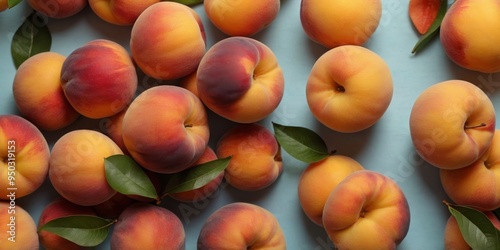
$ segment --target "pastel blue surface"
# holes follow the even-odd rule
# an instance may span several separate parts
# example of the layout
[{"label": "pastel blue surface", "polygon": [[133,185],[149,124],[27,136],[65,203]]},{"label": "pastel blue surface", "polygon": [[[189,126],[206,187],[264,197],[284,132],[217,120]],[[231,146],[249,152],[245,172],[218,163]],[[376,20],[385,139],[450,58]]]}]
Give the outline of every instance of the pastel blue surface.
[{"label": "pastel blue surface", "polygon": [[[314,119],[308,108],[305,95],[305,85],[312,66],[318,57],[328,50],[309,40],[302,29],[299,17],[300,1],[284,0],[278,17],[268,28],[254,37],[269,46],[275,53],[284,71],[286,86],[282,103],[272,115],[259,123],[271,128],[271,121],[282,124],[307,127],[319,133],[327,142],[329,148],[359,161],[365,168],[383,173],[395,179],[406,195],[410,206],[411,220],[409,232],[399,248],[407,250],[442,249],[444,227],[449,214],[442,201],[448,199],[441,186],[437,169],[424,162],[414,151],[409,134],[408,120],[412,105],[418,94],[434,83],[451,79],[460,79],[472,82],[483,88],[493,101],[496,108],[500,108],[500,98],[498,91],[500,74],[483,74],[462,69],[451,62],[444,53],[439,40],[435,40],[418,56],[411,55],[411,51],[418,38],[417,32],[413,29],[407,13],[408,1],[392,0],[383,0],[383,15],[378,29],[365,46],[378,54],[389,64],[394,80],[394,95],[388,110],[375,126],[359,133],[343,134],[329,130]],[[192,204],[183,204],[168,200],[163,201],[165,206],[178,214],[184,224],[187,236],[185,249],[195,249],[198,234],[204,220],[218,208],[225,204],[236,201],[244,201],[257,204],[271,211],[277,218],[283,227],[289,249],[331,249],[332,245],[323,229],[310,222],[301,209],[297,195],[297,185],[300,174],[307,165],[292,158],[283,151],[284,172],[273,186],[257,192],[241,192],[226,185],[213,196],[204,201]],[[101,20],[87,7],[84,11],[72,17],[60,20],[50,19],[48,25],[53,37],[52,51],[66,55],[90,40],[101,38],[113,40],[128,48],[131,27],[121,27],[109,24]],[[15,71],[10,54],[10,42],[14,33],[32,9],[24,2],[13,9],[0,13],[0,114],[18,114],[12,94],[12,83]],[[58,196],[47,181],[42,188],[27,197],[18,199],[17,204],[28,210],[36,221],[43,207]],[[50,145],[66,132],[78,128],[100,129],[100,121],[81,118],[70,127],[56,132],[45,133]],[[226,37],[212,25],[204,13],[203,5],[194,7],[201,17],[207,32],[208,48],[217,41]],[[211,146],[215,145],[222,133],[235,124],[211,114]],[[141,75],[139,84],[142,89],[159,84],[153,79]],[[99,249],[108,249],[108,240]]]}]

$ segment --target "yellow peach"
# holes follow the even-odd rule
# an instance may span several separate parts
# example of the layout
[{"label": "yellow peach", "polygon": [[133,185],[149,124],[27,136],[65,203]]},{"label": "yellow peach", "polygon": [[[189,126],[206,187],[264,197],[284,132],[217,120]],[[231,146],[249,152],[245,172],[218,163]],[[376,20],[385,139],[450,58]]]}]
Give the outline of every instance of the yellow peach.
[{"label": "yellow peach", "polygon": [[153,4],[157,3],[161,0],[94,0],[89,0],[88,2],[91,8],[95,14],[105,21],[117,25],[122,25],[124,26],[131,25],[135,22],[138,17],[145,9]]},{"label": "yellow peach", "polygon": [[23,208],[13,202],[0,201],[0,224],[3,230],[0,230],[0,245],[2,249],[17,250],[28,250],[39,249],[39,241],[36,224],[31,215]]}]

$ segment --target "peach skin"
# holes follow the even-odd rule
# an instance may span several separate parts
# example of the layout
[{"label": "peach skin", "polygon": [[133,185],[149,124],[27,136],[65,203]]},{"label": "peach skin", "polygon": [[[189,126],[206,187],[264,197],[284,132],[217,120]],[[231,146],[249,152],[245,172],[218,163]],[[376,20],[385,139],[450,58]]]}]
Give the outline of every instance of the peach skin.
[{"label": "peach skin", "polygon": [[210,21],[220,30],[224,33],[230,36],[253,36],[271,24],[278,15],[280,8],[280,0],[241,1],[227,0],[204,0],[204,9]]},{"label": "peach skin", "polygon": [[50,149],[46,139],[37,127],[27,120],[17,115],[0,115],[0,177],[3,179],[0,182],[0,200],[8,200],[17,199],[28,195],[34,192],[45,182],[49,168]]},{"label": "peach skin", "polygon": [[285,237],[279,222],[273,214],[267,210],[259,206],[253,204],[241,202],[234,202],[226,205],[218,209],[208,217],[202,227],[198,237],[197,246],[197,250],[226,249],[259,249],[286,250],[286,242]]},{"label": "peach skin", "polygon": [[61,87],[62,83],[60,76],[62,67],[66,57],[54,52],[42,52],[31,57],[21,64],[14,77],[13,86],[13,96],[19,111],[25,118],[41,129],[49,131],[59,130],[73,123],[79,117],[79,113],[73,108],[66,98]]},{"label": "peach skin", "polygon": [[325,203],[329,195],[342,180],[350,174],[356,171],[364,169],[362,165],[355,160],[347,156],[339,155],[331,155],[325,159],[308,165],[301,175],[298,184],[298,195],[300,204],[305,214],[311,221],[320,226],[323,226],[322,217]]},{"label": "peach skin", "polygon": [[278,63],[277,59],[271,49],[264,44],[254,39],[245,37],[231,37],[219,41],[209,49],[201,61],[197,73],[197,85],[199,97],[209,109],[221,116],[232,121],[240,123],[252,123],[263,119],[272,113],[280,103],[284,93],[284,78],[282,70]]},{"label": "peach skin", "polygon": [[126,155],[130,155],[125,145],[123,140],[122,129],[123,119],[128,108],[129,107],[127,107],[123,109],[123,110],[116,114],[110,117],[106,118],[105,119],[102,124],[104,133],[114,141]]},{"label": "peach skin", "polygon": [[137,19],[132,28],[131,34],[130,45],[131,53],[139,68],[147,75],[153,78],[164,80],[172,80],[182,78],[197,69],[199,63],[205,52],[205,33],[202,21],[199,16],[194,10],[187,6],[176,2],[159,2],[148,7]]},{"label": "peach skin", "polygon": [[32,250],[39,249],[39,241],[36,224],[31,215],[24,209],[17,204],[13,205],[5,201],[0,201],[0,225],[2,225],[2,230],[0,230],[0,245],[2,249],[17,250]]},{"label": "peach skin", "polygon": [[51,1],[43,0],[27,0],[28,4],[35,10],[51,18],[56,18],[60,19],[69,17],[75,15],[83,10],[87,6],[88,2],[87,0],[49,0]]},{"label": "peach skin", "polygon": [[189,167],[201,157],[208,143],[209,135],[208,119],[205,108],[200,100],[191,92],[181,87],[169,85],[161,85],[149,89],[141,93],[130,105],[123,118],[122,129],[123,141],[129,153],[141,166],[152,171],[166,174],[179,172]]},{"label": "peach skin", "polygon": [[496,120],[494,107],[490,99],[482,90],[472,83],[460,80],[449,80],[432,85],[422,92],[415,101],[412,108],[409,121],[411,138],[418,154],[429,163],[441,169],[456,169],[468,166],[480,158],[490,146],[494,133]]},{"label": "peach skin", "polygon": [[239,124],[229,130],[218,140],[216,148],[216,153],[219,158],[232,157],[225,171],[225,180],[232,186],[238,189],[246,191],[253,191],[263,189],[274,183],[283,171],[283,165],[281,157],[281,149],[272,132],[265,127],[256,123],[250,124]]},{"label": "peach skin", "polygon": [[138,82],[136,69],[128,52],[124,47],[117,43],[109,40],[101,39],[97,39],[87,43],[70,53],[63,64],[61,76],[63,91],[70,104],[82,115],[93,119],[97,119],[111,116],[118,113],[126,107],[134,97],[137,87]]},{"label": "peach skin", "polygon": [[138,17],[145,9],[154,4],[160,2],[160,0],[88,0],[89,5],[95,14],[105,21],[112,24],[126,26],[133,25]]}]

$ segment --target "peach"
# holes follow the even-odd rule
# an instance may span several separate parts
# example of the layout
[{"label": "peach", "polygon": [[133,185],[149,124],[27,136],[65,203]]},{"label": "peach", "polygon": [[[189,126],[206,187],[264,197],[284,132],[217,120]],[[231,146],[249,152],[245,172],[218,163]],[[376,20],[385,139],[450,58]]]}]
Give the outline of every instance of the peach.
[{"label": "peach", "polygon": [[204,8],[208,18],[219,30],[230,36],[252,36],[270,25],[278,15],[280,8],[280,0],[241,1],[225,0],[204,0]]},{"label": "peach", "polygon": [[316,119],[329,128],[338,132],[351,133],[367,129],[379,121],[387,109],[392,99],[393,93],[393,82],[390,70],[384,59],[370,50],[363,47],[352,45],[345,45],[331,49],[317,59],[310,73],[306,87],[306,95],[309,108]]},{"label": "peach", "polygon": [[28,4],[35,10],[51,18],[59,18],[59,19],[68,17],[73,16],[82,11],[87,5],[88,1],[86,0],[53,0],[49,1],[45,0],[27,0]]},{"label": "peach", "polygon": [[323,225],[329,237],[333,242],[337,249],[396,249],[396,247],[406,236],[409,229],[410,217],[409,205],[404,194],[396,182],[384,175],[370,170],[360,170],[351,174],[341,181],[337,186],[330,194],[325,204],[323,215]]},{"label": "peach", "polygon": [[[170,194],[170,197],[176,200],[184,202],[194,202],[205,199],[215,192],[221,183],[224,177],[224,171],[220,175],[213,180],[205,185],[199,188],[192,190],[183,192],[175,193]],[[212,161],[217,160],[217,156],[213,150],[208,146],[207,146],[204,152],[200,158],[192,165],[194,166],[203,164]]]},{"label": "peach", "polygon": [[330,49],[342,45],[364,45],[371,37],[379,25],[382,13],[382,4],[381,0],[337,0],[333,1],[315,0],[302,0],[300,8],[300,18],[303,29],[308,37],[312,40]]},{"label": "peach", "polygon": [[284,234],[278,220],[271,212],[264,208],[253,204],[241,202],[234,202],[226,205],[218,209],[208,217],[202,227],[198,237],[197,246],[198,250],[219,249],[271,249],[282,250],[286,249],[286,242]]},{"label": "peach", "polygon": [[[454,216],[450,215],[449,219],[448,219],[445,227],[444,238],[444,250],[469,250],[472,248],[468,244],[464,239],[461,232],[456,219]],[[497,229],[500,230],[500,222],[493,212],[484,212],[485,214],[490,220]]]},{"label": "peach", "polygon": [[486,73],[493,73],[500,72],[500,48],[496,45],[500,43],[500,33],[491,31],[500,30],[500,21],[498,17],[500,14],[500,2],[497,0],[485,0],[481,1],[465,0],[457,0],[449,8],[442,21],[440,29],[440,37],[443,48],[449,58],[455,63],[463,68]]},{"label": "peach", "polygon": [[481,157],[486,151],[490,145],[494,134],[496,120],[494,107],[488,96],[478,87],[472,83],[460,80],[449,80],[432,85],[422,92],[414,102],[409,121],[411,138],[418,154],[429,163],[441,169],[457,169],[470,165]]},{"label": "peach", "polygon": [[[38,222],[38,228],[44,225],[48,222],[55,219],[66,216],[81,215],[89,215],[96,216],[95,211],[90,207],[80,206],[61,198],[59,198],[49,203],[49,204],[44,207],[40,215]],[[80,250],[87,249],[76,244],[53,233],[46,231],[41,230],[39,233],[40,244],[47,250]]]},{"label": "peach", "polygon": [[102,125],[103,125],[103,129],[104,133],[114,141],[126,155],[130,155],[124,143],[122,130],[123,119],[128,107],[127,107],[123,109],[123,110],[116,114],[105,119]]},{"label": "peach", "polygon": [[148,7],[156,3],[160,2],[160,0],[118,0],[88,0],[89,4],[94,13],[99,17],[105,21],[112,24],[126,26],[133,25],[136,20],[141,13]]},{"label": "peach", "polygon": [[277,59],[271,49],[264,44],[254,39],[245,37],[231,37],[219,41],[209,49],[201,61],[197,73],[197,85],[199,97],[209,109],[221,116],[232,121],[240,123],[252,123],[263,119],[272,113],[280,103],[284,93],[284,78],[282,70],[278,63]]},{"label": "peach", "polygon": [[182,222],[175,214],[165,208],[151,204],[139,202],[129,206],[122,213],[115,224],[112,233],[110,243],[110,250],[143,249],[184,249],[185,243],[185,233]]},{"label": "peach", "polygon": [[197,86],[197,70],[196,70],[184,77],[179,80],[179,86],[184,88],[190,91],[198,97],[199,97]]},{"label": "peach", "polygon": [[360,163],[350,157],[341,155],[332,155],[323,160],[309,164],[305,170],[301,174],[298,185],[298,196],[300,204],[305,214],[311,221],[320,226],[323,226],[322,217],[325,203],[329,195],[340,182],[341,181],[350,174],[356,171],[364,169]]},{"label": "peach", "polygon": [[208,117],[202,102],[191,92],[181,87],[169,85],[161,85],[146,90],[139,95],[130,105],[124,116],[122,124],[122,132],[124,143],[130,154],[141,166],[152,171],[166,174],[179,172],[189,167],[201,157],[208,143],[209,137]]},{"label": "peach", "polygon": [[448,196],[457,204],[470,206],[483,211],[491,211],[500,208],[500,130],[495,130],[492,142],[489,148],[479,159],[469,166],[463,168],[452,170],[441,169],[440,174],[441,182],[444,189]]},{"label": "peach", "polygon": [[24,62],[20,66],[16,71],[13,83],[13,96],[17,107],[21,114],[28,120],[41,129],[51,131],[60,129],[66,127],[74,122],[79,117],[79,113],[72,107],[66,98],[62,89],[62,82],[60,77],[62,66],[66,57],[54,52],[42,52],[31,57]]},{"label": "peach", "polygon": [[13,202],[0,201],[0,225],[2,225],[2,230],[0,230],[0,245],[2,249],[23,250],[28,250],[39,249],[39,240],[37,232],[37,227],[35,222],[29,213],[21,207]]},{"label": "peach", "polygon": [[105,158],[113,155],[122,154],[120,148],[108,137],[100,132],[84,129],[78,129],[65,134],[57,140],[53,146],[50,158],[49,177],[51,183],[55,190],[65,199],[78,205],[87,206],[91,206],[99,204],[111,198],[116,192],[108,183],[105,174]]},{"label": "peach", "polygon": [[81,114],[89,118],[97,119],[111,116],[118,113],[126,107],[134,97],[137,88],[138,82],[136,70],[128,51],[118,43],[104,39],[96,39],[87,43],[70,53],[63,64],[61,76],[63,90],[70,104]]},{"label": "peach", "polygon": [[263,189],[274,183],[283,171],[281,155],[281,149],[272,132],[267,128],[256,123],[250,124],[239,124],[230,129],[219,138],[216,147],[216,153],[219,158],[225,158],[231,156],[231,159],[225,171],[225,180],[232,186],[238,189],[246,191],[253,191]]},{"label": "peach", "polygon": [[39,188],[46,181],[49,168],[50,149],[47,141],[39,129],[26,119],[16,115],[0,115],[0,175],[3,179],[0,183],[0,200],[13,200],[29,195]]},{"label": "peach", "polygon": [[202,21],[199,16],[194,10],[187,6],[176,2],[160,2],[150,6],[140,14],[132,28],[130,43],[130,47],[132,55],[139,68],[148,76],[161,80],[171,80],[180,78],[185,76],[197,69],[199,63],[205,52],[205,33]]}]

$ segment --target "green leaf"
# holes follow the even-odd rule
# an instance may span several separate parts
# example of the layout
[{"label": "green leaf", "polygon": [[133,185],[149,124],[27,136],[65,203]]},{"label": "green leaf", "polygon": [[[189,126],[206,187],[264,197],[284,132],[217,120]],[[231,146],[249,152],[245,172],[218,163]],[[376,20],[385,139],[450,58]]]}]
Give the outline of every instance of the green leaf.
[{"label": "green leaf", "polygon": [[132,158],[126,155],[113,155],[105,159],[105,172],[107,180],[111,187],[120,193],[127,195],[138,195],[144,197],[157,199],[158,195],[154,186],[149,178],[144,171],[141,166],[136,163]]},{"label": "green leaf", "polygon": [[32,56],[39,53],[49,51],[51,47],[52,38],[49,30],[46,25],[48,20],[36,12],[34,12],[25,19],[22,25],[18,28],[13,37],[11,45],[11,53],[16,69],[26,60]]},{"label": "green leaf", "polygon": [[275,123],[273,125],[275,136],[281,147],[293,157],[304,162],[310,163],[319,161],[329,156],[329,153],[326,144],[320,136],[313,131],[306,128],[300,127],[286,126]]},{"label": "green leaf", "polygon": [[22,0],[8,0],[8,8],[11,8],[22,2]]},{"label": "green leaf", "polygon": [[219,159],[201,164],[187,169],[178,173],[172,174],[169,178],[168,182],[164,190],[164,195],[192,190],[199,188],[207,184],[213,180],[221,174],[225,170],[229,163],[231,157],[227,157],[225,158]]},{"label": "green leaf", "polygon": [[168,1],[180,3],[185,5],[190,6],[203,3],[205,1],[201,0],[168,0]]},{"label": "green leaf", "polygon": [[468,207],[448,204],[448,208],[451,213],[456,219],[463,237],[472,249],[500,249],[500,231],[496,229],[486,215],[478,210]]},{"label": "green leaf", "polygon": [[441,0],[441,5],[435,20],[434,21],[427,32],[421,36],[419,40],[416,44],[412,50],[412,54],[415,54],[421,50],[438,34],[439,34],[439,29],[442,21],[447,11],[448,7],[448,1],[446,0]]},{"label": "green leaf", "polygon": [[94,216],[86,215],[75,215],[71,216],[61,217],[48,222],[39,228],[39,231],[46,231],[51,232],[61,237],[73,242],[78,245],[86,247],[93,247],[102,243],[108,235],[110,226],[115,223],[115,221]]}]

